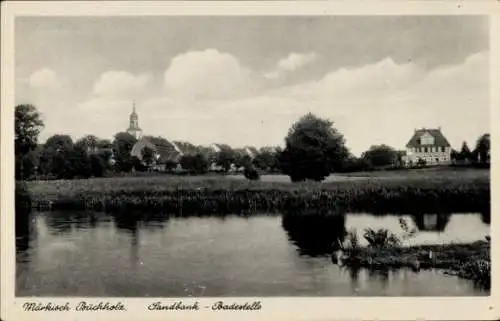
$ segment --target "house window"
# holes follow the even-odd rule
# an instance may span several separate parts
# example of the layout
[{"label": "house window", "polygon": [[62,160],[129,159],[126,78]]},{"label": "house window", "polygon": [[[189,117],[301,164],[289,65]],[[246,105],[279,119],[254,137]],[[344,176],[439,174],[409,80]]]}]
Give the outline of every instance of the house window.
[{"label": "house window", "polygon": [[441,147],[441,150],[444,154],[445,150],[445,147]]},{"label": "house window", "polygon": [[428,148],[426,146],[424,149],[425,154],[426,153],[428,152]]}]

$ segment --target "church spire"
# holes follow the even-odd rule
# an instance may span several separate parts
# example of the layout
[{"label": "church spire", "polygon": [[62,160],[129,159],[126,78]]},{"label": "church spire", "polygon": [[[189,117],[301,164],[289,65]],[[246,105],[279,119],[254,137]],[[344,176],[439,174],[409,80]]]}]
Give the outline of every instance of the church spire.
[{"label": "church spire", "polygon": [[133,99],[132,104],[133,109],[131,114],[130,115],[129,123],[129,127],[127,131],[129,133],[138,139],[142,136],[142,131],[139,126],[138,121],[138,116],[136,112],[136,108],[135,101]]}]

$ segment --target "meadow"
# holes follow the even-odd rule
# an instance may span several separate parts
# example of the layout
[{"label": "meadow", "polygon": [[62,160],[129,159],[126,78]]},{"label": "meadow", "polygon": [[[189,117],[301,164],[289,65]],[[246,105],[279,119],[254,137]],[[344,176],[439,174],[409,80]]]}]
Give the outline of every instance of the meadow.
[{"label": "meadow", "polygon": [[158,211],[179,215],[200,215],[247,214],[269,212],[281,212],[288,209],[297,209],[324,208],[341,211],[368,211],[373,213],[456,212],[479,212],[489,210],[490,204],[490,170],[466,169],[425,169],[419,170],[341,174],[329,176],[324,182],[307,181],[300,183],[291,183],[285,175],[263,175],[259,181],[250,181],[235,175],[178,176],[172,175],[162,175],[142,177],[127,177],[95,178],[84,180],[30,181],[28,185],[35,207],[46,209],[69,210],[129,211],[138,210]]}]

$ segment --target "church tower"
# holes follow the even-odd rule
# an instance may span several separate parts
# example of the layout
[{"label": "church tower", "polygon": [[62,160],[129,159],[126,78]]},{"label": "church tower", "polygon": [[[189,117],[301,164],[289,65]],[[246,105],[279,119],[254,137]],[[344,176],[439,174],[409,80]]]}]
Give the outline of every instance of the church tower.
[{"label": "church tower", "polygon": [[137,139],[140,139],[142,135],[142,131],[139,126],[138,121],[138,116],[136,112],[135,105],[135,100],[133,103],[133,110],[130,116],[129,124],[129,128],[127,129],[127,133],[131,134],[133,136]]}]

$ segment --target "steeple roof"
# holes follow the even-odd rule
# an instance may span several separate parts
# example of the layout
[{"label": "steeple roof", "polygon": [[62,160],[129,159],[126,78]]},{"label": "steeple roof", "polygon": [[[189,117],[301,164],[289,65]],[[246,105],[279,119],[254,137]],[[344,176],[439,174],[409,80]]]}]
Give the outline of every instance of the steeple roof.
[{"label": "steeple roof", "polygon": [[133,116],[137,117],[135,102],[134,100],[133,102],[133,110],[131,114],[131,116]]},{"label": "steeple roof", "polygon": [[434,145],[431,146],[444,147],[449,147],[451,146],[448,141],[442,133],[440,128],[436,129],[429,129],[423,128],[421,129],[416,129],[413,136],[412,137],[409,141],[406,146],[408,148],[417,148],[422,146],[420,139],[423,134],[428,133],[434,137]]}]

